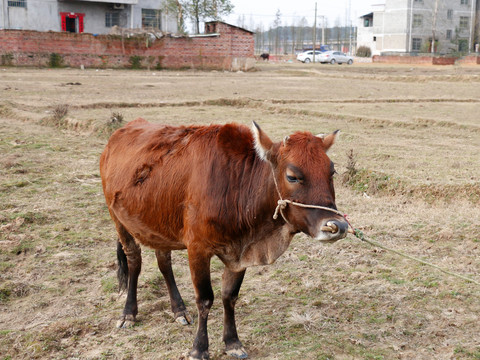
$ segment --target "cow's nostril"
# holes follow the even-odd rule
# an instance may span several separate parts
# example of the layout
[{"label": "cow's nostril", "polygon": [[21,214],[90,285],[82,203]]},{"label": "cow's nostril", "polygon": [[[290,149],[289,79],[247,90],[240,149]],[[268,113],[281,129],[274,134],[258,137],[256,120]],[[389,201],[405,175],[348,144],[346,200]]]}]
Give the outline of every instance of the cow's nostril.
[{"label": "cow's nostril", "polygon": [[341,235],[346,233],[348,229],[348,223],[341,221],[333,220],[329,220],[331,221],[327,221],[326,226],[325,225],[323,231],[331,232],[333,234],[337,234]]},{"label": "cow's nostril", "polygon": [[334,222],[330,221],[325,225],[330,228],[332,233],[337,233],[339,229],[339,228]]}]

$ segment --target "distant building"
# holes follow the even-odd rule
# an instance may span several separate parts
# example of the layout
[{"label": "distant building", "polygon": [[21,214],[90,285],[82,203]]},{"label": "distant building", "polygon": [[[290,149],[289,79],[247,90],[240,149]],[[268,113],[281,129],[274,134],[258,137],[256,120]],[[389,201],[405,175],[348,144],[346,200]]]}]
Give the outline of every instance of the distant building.
[{"label": "distant building", "polygon": [[163,0],[118,0],[112,1],[102,0],[0,0],[0,29],[14,29],[44,31],[64,31],[78,33],[108,34],[113,26],[118,26],[124,28],[152,28],[156,30],[173,33],[177,31],[176,21],[174,17],[167,17],[161,9],[164,2]]},{"label": "distant building", "polygon": [[375,10],[368,14],[361,16],[359,20],[357,36],[357,46],[366,46],[371,48],[373,55],[395,52],[400,53],[431,52],[432,37],[434,37],[436,53],[469,52],[478,51],[479,32],[478,25],[480,9],[480,0],[385,0],[385,4],[375,6]]}]

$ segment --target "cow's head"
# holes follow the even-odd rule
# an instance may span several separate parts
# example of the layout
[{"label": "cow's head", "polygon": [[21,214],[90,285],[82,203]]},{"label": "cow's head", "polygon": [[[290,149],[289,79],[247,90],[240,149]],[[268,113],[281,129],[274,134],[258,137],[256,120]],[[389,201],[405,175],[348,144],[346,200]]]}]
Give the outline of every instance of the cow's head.
[{"label": "cow's head", "polygon": [[[307,132],[297,132],[287,137],[282,141],[274,144],[258,125],[254,122],[252,128],[254,136],[256,153],[263,160],[271,164],[281,198],[307,205],[314,205],[336,209],[333,176],[335,172],[334,165],[326,153],[334,143],[337,132],[327,135],[314,135]],[[315,239],[323,241],[335,241],[345,237],[348,229],[348,224],[343,216],[327,210],[288,205],[283,211],[283,217],[293,226],[295,231],[304,233]],[[324,231],[328,227],[333,231]]]}]

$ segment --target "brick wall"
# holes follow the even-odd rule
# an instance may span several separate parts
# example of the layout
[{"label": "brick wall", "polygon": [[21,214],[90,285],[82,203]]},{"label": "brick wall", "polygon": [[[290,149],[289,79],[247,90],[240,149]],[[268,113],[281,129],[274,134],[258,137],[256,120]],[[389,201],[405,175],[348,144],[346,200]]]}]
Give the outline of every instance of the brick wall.
[{"label": "brick wall", "polygon": [[432,57],[424,56],[383,56],[375,55],[372,59],[373,63],[386,63],[407,64],[432,64]]},{"label": "brick wall", "polygon": [[381,56],[375,55],[372,60],[375,63],[409,64],[442,65],[467,64],[480,64],[480,57],[473,55],[467,56],[461,59],[453,57],[442,57],[420,56]]},{"label": "brick wall", "polygon": [[462,64],[467,64],[471,65],[476,64],[480,64],[480,56],[476,55],[469,55],[457,60],[457,63]]},{"label": "brick wall", "polygon": [[51,54],[55,53],[61,55],[64,66],[78,67],[82,65],[89,67],[119,68],[130,67],[134,56],[142,67],[159,68],[190,68],[235,70],[247,70],[254,65],[254,38],[252,33],[220,22],[217,25],[217,33],[193,37],[172,37],[168,36],[152,41],[143,36],[139,37],[124,38],[116,35],[106,35],[94,36],[90,34],[82,34],[51,32],[42,32],[18,30],[0,30],[0,50],[2,65],[27,66],[48,66]]}]

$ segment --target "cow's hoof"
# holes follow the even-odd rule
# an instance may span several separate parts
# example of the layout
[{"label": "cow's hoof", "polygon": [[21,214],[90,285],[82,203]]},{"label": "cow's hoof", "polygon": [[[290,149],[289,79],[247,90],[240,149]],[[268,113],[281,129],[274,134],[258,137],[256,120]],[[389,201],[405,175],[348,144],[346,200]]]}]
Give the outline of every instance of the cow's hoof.
[{"label": "cow's hoof", "polygon": [[227,345],[225,352],[226,354],[231,356],[237,359],[244,359],[248,358],[248,355],[241,343],[234,343],[236,344]]},{"label": "cow's hoof", "polygon": [[193,320],[189,314],[188,315],[187,311],[182,311],[184,312],[176,313],[175,316],[175,321],[180,324],[184,326],[188,325],[193,324]]},{"label": "cow's hoof", "polygon": [[136,321],[135,316],[131,315],[124,315],[117,321],[116,326],[118,328],[130,328],[134,326]]},{"label": "cow's hoof", "polygon": [[203,352],[199,352],[198,350],[193,350],[189,353],[188,360],[208,360],[209,358],[209,354],[208,350]]}]

